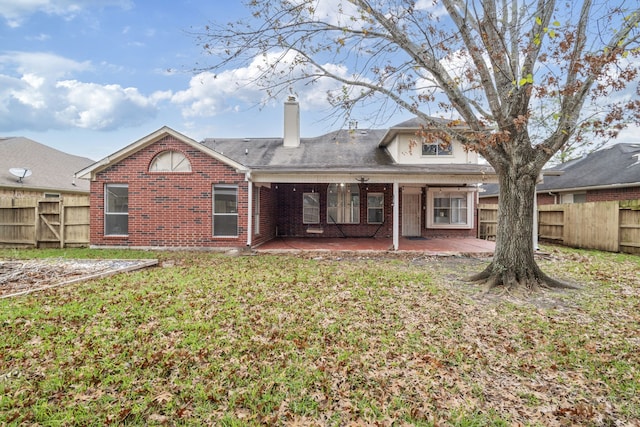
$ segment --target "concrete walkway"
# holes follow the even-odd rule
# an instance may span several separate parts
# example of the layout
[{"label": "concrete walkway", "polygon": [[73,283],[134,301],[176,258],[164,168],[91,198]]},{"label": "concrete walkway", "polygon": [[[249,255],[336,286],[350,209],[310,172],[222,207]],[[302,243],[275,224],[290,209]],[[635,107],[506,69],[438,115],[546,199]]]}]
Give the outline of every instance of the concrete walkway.
[{"label": "concrete walkway", "polygon": [[[340,251],[357,252],[391,252],[393,245],[392,239],[382,238],[276,238],[256,248],[258,252],[288,252],[323,251],[336,252]],[[426,255],[455,255],[478,256],[491,256],[495,249],[495,242],[472,238],[419,238],[413,239],[401,237],[398,252],[420,252]]]}]

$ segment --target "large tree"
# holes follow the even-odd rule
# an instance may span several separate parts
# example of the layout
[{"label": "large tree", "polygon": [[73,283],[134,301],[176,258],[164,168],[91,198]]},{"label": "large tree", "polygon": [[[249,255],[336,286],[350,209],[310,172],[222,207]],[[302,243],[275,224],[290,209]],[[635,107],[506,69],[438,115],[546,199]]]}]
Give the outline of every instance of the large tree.
[{"label": "large tree", "polygon": [[[410,111],[429,125],[481,154],[496,170],[500,184],[498,229],[493,260],[475,279],[485,281],[490,287],[500,285],[510,288],[562,287],[562,283],[545,275],[535,263],[532,239],[534,189],[544,164],[574,136],[588,126],[594,137],[612,136],[626,120],[638,120],[638,72],[640,7],[636,1],[479,0],[252,0],[245,2],[252,14],[240,22],[209,25],[199,39],[214,61],[205,68],[214,74],[236,65],[259,61],[261,73],[253,81],[261,85],[269,97],[277,97],[303,84],[323,84],[328,80],[339,83],[327,91],[328,100],[343,116],[359,105],[378,105],[383,115],[396,107]],[[472,132],[457,133],[462,122]],[[437,116],[453,119],[447,127]]]}]

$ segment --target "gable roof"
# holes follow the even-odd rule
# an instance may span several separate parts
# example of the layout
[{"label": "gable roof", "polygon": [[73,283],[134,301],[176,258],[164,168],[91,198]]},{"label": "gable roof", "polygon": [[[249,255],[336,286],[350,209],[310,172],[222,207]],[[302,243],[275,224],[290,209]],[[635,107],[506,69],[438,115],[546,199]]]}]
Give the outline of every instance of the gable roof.
[{"label": "gable roof", "polygon": [[206,146],[166,126],[165,126],[138,140],[116,152],[100,160],[77,172],[77,177],[83,179],[93,179],[97,173],[119,162],[125,158],[142,149],[168,136],[173,137],[182,142],[194,148],[203,152],[225,164],[240,170],[245,169],[243,165],[222,154],[212,150]]},{"label": "gable roof", "polygon": [[[89,193],[89,182],[74,180],[74,173],[78,170],[92,164],[93,160],[83,157],[73,155],[60,151],[24,137],[8,137],[0,139],[0,187],[40,191],[85,193]],[[29,176],[24,178],[19,182],[18,178],[9,172],[9,168],[27,168],[33,173]]]},{"label": "gable roof", "polygon": [[[621,143],[593,152],[581,158],[567,162],[546,170],[549,173],[557,173],[553,175],[545,174],[544,181],[537,186],[537,192],[574,191],[584,191],[592,189],[619,187],[631,187],[640,186],[640,144],[634,143]],[[498,192],[497,185],[487,185],[485,193],[481,194],[481,197],[495,196]]]}]

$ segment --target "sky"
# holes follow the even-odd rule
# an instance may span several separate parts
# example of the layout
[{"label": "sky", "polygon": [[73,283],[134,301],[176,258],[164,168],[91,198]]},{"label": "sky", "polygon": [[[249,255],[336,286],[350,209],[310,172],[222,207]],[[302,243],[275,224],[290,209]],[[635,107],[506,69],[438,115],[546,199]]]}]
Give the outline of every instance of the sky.
[{"label": "sky", "polygon": [[[249,11],[237,0],[0,0],[0,137],[23,136],[68,153],[99,160],[166,125],[196,140],[212,137],[281,137],[283,132],[283,99],[270,101],[262,107],[257,107],[266,96],[258,88],[247,86],[237,90],[234,80],[237,75],[250,75],[252,66],[220,73],[214,80],[210,73],[193,71],[195,67],[206,63],[207,59],[193,34],[212,22],[225,23],[246,17]],[[310,137],[327,133],[342,125],[333,119],[326,120],[329,113],[323,86],[301,96],[301,135]],[[617,142],[640,142],[640,133],[637,128],[622,132]],[[394,125],[412,117],[407,113],[397,113],[389,117],[385,125]],[[360,127],[367,127],[367,117],[356,117]]]},{"label": "sky", "polygon": [[[0,137],[23,136],[68,153],[99,160],[166,125],[196,140],[212,137],[281,137],[283,132],[283,101],[275,100],[262,107],[257,106],[265,95],[255,88],[234,89],[230,74],[223,74],[213,80],[210,74],[192,72],[197,65],[205,63],[206,59],[193,34],[212,21],[224,23],[244,17],[248,12],[239,0],[0,0]],[[301,136],[316,136],[336,129],[335,123],[323,120],[328,114],[327,105],[320,104],[304,106],[301,100]],[[325,99],[322,92],[308,98]],[[410,116],[402,116],[393,125]]]}]

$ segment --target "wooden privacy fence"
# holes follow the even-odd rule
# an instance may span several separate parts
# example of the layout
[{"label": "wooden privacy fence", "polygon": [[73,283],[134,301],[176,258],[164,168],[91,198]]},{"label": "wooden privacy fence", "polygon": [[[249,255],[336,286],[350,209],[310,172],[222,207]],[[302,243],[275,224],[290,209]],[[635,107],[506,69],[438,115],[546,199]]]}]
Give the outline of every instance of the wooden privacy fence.
[{"label": "wooden privacy fence", "polygon": [[[538,235],[540,239],[576,248],[595,249],[607,251],[640,254],[640,200],[597,202],[553,205],[539,205],[538,210]],[[481,205],[478,209],[478,237],[485,239],[494,239],[497,225],[497,205]]]},{"label": "wooden privacy fence", "polygon": [[48,248],[80,247],[89,245],[89,196],[66,196],[59,198],[0,198],[0,247],[25,247]]}]

